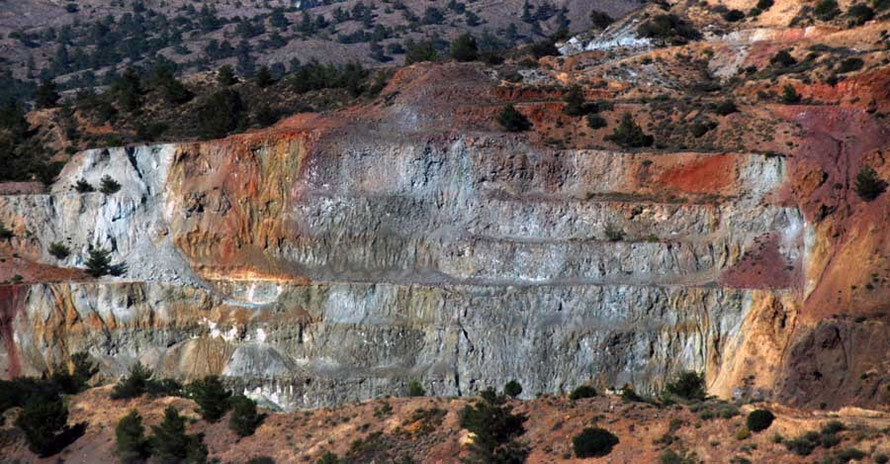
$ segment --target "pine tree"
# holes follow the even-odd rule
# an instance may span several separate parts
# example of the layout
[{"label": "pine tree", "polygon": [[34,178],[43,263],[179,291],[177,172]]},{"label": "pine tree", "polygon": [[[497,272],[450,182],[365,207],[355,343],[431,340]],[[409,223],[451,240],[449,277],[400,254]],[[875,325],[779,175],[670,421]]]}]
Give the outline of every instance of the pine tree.
[{"label": "pine tree", "polygon": [[223,65],[217,72],[217,82],[222,86],[227,87],[233,85],[237,83],[237,79],[234,73],[234,71],[230,65]]},{"label": "pine tree", "polygon": [[564,114],[571,116],[581,116],[586,114],[585,107],[586,102],[583,90],[580,85],[575,84],[570,87],[564,98],[566,105],[564,109]]},{"label": "pine tree", "polygon": [[189,445],[189,438],[185,432],[185,418],[181,416],[173,406],[168,406],[165,411],[164,420],[158,425],[152,426],[152,436],[150,440],[155,461],[159,464],[171,464],[184,462],[187,456]]},{"label": "pine tree", "polygon": [[209,422],[216,422],[224,416],[229,409],[230,405],[229,400],[232,394],[222,383],[219,377],[214,375],[210,375],[201,380],[194,382],[191,387],[194,395],[193,399],[197,402],[200,407],[199,411],[203,418]]},{"label": "pine tree", "polygon": [[654,140],[652,136],[644,133],[641,127],[634,122],[630,113],[625,113],[622,117],[618,126],[608,138],[620,146],[626,148],[638,148],[651,146]]},{"label": "pine tree", "polygon": [[152,371],[138,362],[131,366],[129,370],[128,376],[123,379],[116,384],[111,394],[111,399],[128,399],[137,397],[143,395],[147,390],[151,381]]},{"label": "pine tree", "polygon": [[231,402],[233,411],[229,423],[229,428],[242,438],[253,434],[258,426],[261,424],[265,416],[257,412],[256,403],[252,400],[242,395],[236,395],[231,398]]},{"label": "pine tree", "polygon": [[532,127],[530,121],[511,104],[507,104],[498,115],[498,121],[504,130],[511,132],[520,132],[528,130]]},{"label": "pine tree", "polygon": [[117,101],[122,108],[127,111],[134,111],[140,109],[142,102],[142,95],[143,91],[140,77],[136,71],[132,68],[127,68],[115,81],[112,86],[113,91],[117,97]]},{"label": "pine tree", "polygon": [[97,278],[110,273],[111,265],[110,251],[99,248],[92,248],[89,252],[89,257],[86,262],[87,272],[90,276]]},{"label": "pine tree", "polygon": [[259,68],[256,77],[256,83],[260,88],[264,88],[269,86],[274,83],[274,79],[269,68],[264,65]]},{"label": "pine tree", "polygon": [[869,166],[865,166],[860,170],[855,179],[855,189],[860,198],[866,201],[872,201],[886,191],[888,183],[879,177],[876,171]]},{"label": "pine tree", "polygon": [[60,398],[35,398],[28,402],[16,422],[17,426],[22,429],[28,442],[30,450],[41,456],[50,456],[61,449],[61,436],[67,427],[68,409]]},{"label": "pine tree", "polygon": [[36,90],[35,103],[38,108],[48,108],[55,107],[60,97],[55,84],[51,79],[44,79]]},{"label": "pine tree", "polygon": [[452,58],[459,62],[468,62],[478,59],[478,48],[476,40],[471,34],[465,33],[456,38],[451,45],[451,54]]},{"label": "pine tree", "polygon": [[144,434],[145,430],[142,424],[142,420],[137,410],[133,409],[119,421],[115,429],[116,442],[115,454],[122,464],[132,464],[144,462],[150,455],[149,441]]},{"label": "pine tree", "polygon": [[490,388],[482,392],[481,399],[463,409],[460,414],[460,424],[475,435],[469,448],[471,453],[470,463],[524,463],[528,453],[528,447],[517,439],[525,432],[524,424],[527,419],[525,415],[512,413],[512,407],[506,403],[506,398]]}]

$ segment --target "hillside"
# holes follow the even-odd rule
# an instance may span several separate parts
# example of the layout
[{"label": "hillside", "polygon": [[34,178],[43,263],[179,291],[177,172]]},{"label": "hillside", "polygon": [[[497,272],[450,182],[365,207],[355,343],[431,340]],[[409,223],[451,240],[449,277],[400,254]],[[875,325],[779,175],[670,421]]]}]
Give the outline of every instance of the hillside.
[{"label": "hillside", "polygon": [[[524,387],[515,408],[531,415],[523,439],[531,443],[530,463],[573,459],[567,440],[590,422],[607,423],[621,442],[603,462],[654,462],[666,449],[697,454],[690,462],[764,462],[775,455],[788,462],[827,458],[846,463],[826,444],[807,459],[789,453],[795,444],[766,433],[737,439],[743,415],[695,424],[699,406],[652,402],[625,404],[615,396],[573,406],[563,395],[587,384],[602,392],[627,388],[654,400],[683,372],[700,372],[708,393],[745,411],[764,404],[777,413],[777,431],[786,438],[820,428],[836,414],[870,428],[841,435],[873,459],[883,452],[890,393],[887,233],[890,129],[890,38],[885,3],[866,7],[823,0],[818,3],[761,2],[651,4],[573,36],[489,54],[455,38],[448,53],[385,69],[305,65],[283,76],[224,79],[215,71],[174,78],[125,79],[87,104],[50,105],[5,125],[16,147],[11,159],[39,145],[61,170],[37,169],[3,186],[0,196],[0,368],[6,377],[41,376],[82,351],[97,365],[96,386],[116,380],[138,361],[162,376],[187,382],[219,374],[227,386],[275,412],[256,438],[235,442],[209,428],[211,454],[235,462],[254,450],[286,462],[347,453],[350,442],[381,430],[370,449],[399,450],[422,462],[453,462],[461,452],[457,410],[486,389],[516,380]],[[87,434],[68,448],[88,456],[108,456],[109,424],[126,411],[89,419]],[[445,412],[442,424],[409,439],[398,433],[415,409],[435,404]],[[110,410],[101,387],[70,397],[72,416]],[[404,396],[418,385],[435,399],[392,400],[399,411],[387,421],[368,418],[387,396]],[[153,421],[167,402],[189,411],[190,403],[171,398],[137,403]],[[661,439],[672,419],[685,421],[676,447]],[[288,438],[282,427],[303,417],[308,436]],[[168,97],[176,81],[192,95],[180,101]],[[18,456],[27,456],[21,437],[9,440]],[[145,137],[148,124],[164,124],[162,130]],[[115,118],[101,122],[102,108],[114,110]]]}]

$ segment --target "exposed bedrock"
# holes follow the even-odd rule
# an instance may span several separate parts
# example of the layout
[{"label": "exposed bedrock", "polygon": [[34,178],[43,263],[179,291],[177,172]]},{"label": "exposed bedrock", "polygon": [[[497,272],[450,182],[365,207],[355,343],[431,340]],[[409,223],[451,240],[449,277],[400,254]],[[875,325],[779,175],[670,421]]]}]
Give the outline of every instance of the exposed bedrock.
[{"label": "exposed bedrock", "polygon": [[[8,374],[38,373],[69,353],[85,349],[102,362],[102,373],[115,377],[138,359],[167,375],[188,378],[219,372],[251,394],[283,408],[315,406],[402,392],[410,379],[419,379],[432,394],[464,395],[516,378],[527,393],[566,391],[588,380],[606,388],[631,384],[641,392],[654,392],[678,369],[705,370],[713,389],[726,393],[748,372],[730,353],[745,343],[753,312],[763,311],[765,299],[793,299],[799,285],[805,223],[798,209],[770,202],[768,195],[784,181],[784,159],[753,154],[656,154],[535,149],[514,138],[484,135],[392,140],[370,137],[351,144],[317,129],[242,136],[214,142],[87,151],[74,158],[48,194],[0,196],[0,217],[18,232],[12,242],[22,257],[40,263],[82,267],[90,245],[114,250],[113,257],[129,266],[125,276],[17,285],[21,295],[4,312],[4,334],[11,326],[16,342],[2,359]],[[124,186],[117,194],[77,193],[70,188],[80,178],[95,184],[107,173]],[[756,277],[765,270],[744,260],[753,253],[769,253],[771,280]],[[59,264],[46,250],[51,241],[66,242],[74,253]],[[748,278],[725,278],[726,270],[743,266]]]}]

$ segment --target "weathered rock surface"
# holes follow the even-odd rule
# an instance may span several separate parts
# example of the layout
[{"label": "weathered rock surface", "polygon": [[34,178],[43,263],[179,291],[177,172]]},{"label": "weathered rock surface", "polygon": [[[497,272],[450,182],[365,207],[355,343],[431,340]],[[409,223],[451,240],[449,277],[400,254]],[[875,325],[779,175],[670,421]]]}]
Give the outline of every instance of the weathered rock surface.
[{"label": "weathered rock surface", "polygon": [[[409,67],[393,80],[387,99],[334,116],[300,115],[270,130],[215,141],[86,151],[73,158],[48,193],[0,195],[0,219],[16,233],[4,250],[21,266],[22,283],[4,286],[0,333],[6,341],[0,364],[6,375],[35,374],[71,353],[85,349],[100,361],[104,375],[117,376],[138,359],[166,375],[189,378],[217,372],[255,397],[287,410],[400,393],[415,378],[435,395],[466,395],[516,378],[527,395],[568,390],[588,381],[611,388],[631,384],[640,392],[654,392],[679,369],[704,370],[713,393],[760,396],[793,391],[801,382],[787,385],[783,363],[794,338],[800,338],[790,356],[808,355],[830,330],[821,326],[815,336],[800,332],[808,296],[822,290],[813,280],[821,271],[827,233],[813,224],[809,193],[797,190],[801,160],[745,152],[677,153],[547,148],[524,136],[490,132],[486,125],[498,107],[497,81],[476,65]],[[90,245],[113,250],[114,260],[128,265],[125,276],[91,279],[76,271],[55,274],[43,268],[82,266]],[[81,177],[95,185],[107,174],[124,186],[118,194],[76,193],[71,187]],[[46,249],[57,240],[74,251],[59,262]],[[876,391],[860,400],[872,402],[884,394]]]}]

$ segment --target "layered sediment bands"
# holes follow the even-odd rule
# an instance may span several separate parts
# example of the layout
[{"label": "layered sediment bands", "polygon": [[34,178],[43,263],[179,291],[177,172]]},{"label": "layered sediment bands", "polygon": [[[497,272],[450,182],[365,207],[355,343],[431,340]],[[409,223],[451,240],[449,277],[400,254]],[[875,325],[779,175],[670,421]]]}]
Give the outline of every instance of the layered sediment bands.
[{"label": "layered sediment bands", "polygon": [[[3,306],[2,332],[7,354],[0,359],[6,372],[37,373],[71,353],[85,349],[101,362],[104,376],[119,376],[137,359],[168,375],[189,379],[214,372],[253,395],[283,408],[323,405],[401,392],[415,378],[432,394],[465,395],[516,378],[528,395],[569,390],[589,380],[602,387],[634,386],[640,392],[653,392],[680,369],[704,370],[712,393],[790,399],[810,383],[811,364],[832,361],[819,324],[838,326],[839,346],[862,350],[867,360],[846,360],[849,371],[884,378],[877,344],[865,346],[885,325],[867,315],[868,329],[854,325],[863,313],[850,310],[852,319],[827,318],[837,297],[866,298],[849,289],[853,276],[874,270],[867,252],[883,243],[876,229],[859,220],[846,229],[842,218],[877,218],[883,206],[864,206],[848,193],[860,155],[879,159],[872,146],[835,150],[814,134],[807,153],[773,157],[754,153],[655,153],[543,148],[527,135],[509,135],[442,123],[427,106],[440,103],[469,120],[491,120],[491,79],[467,64],[437,68],[409,67],[392,80],[404,88],[374,104],[327,116],[297,116],[272,129],[210,142],[86,151],[72,159],[48,194],[0,195],[0,218],[16,235],[0,248],[31,268],[67,268],[53,278],[24,273],[22,282],[2,288],[20,295],[19,304]],[[67,269],[83,265],[89,246],[104,246],[129,267],[125,276],[94,279]],[[96,185],[105,174],[121,182],[121,192],[77,194],[70,187],[81,177]],[[851,402],[870,403],[881,399],[876,389],[866,392],[847,374],[835,374]],[[46,251],[54,240],[69,244],[72,256],[59,261]],[[837,164],[838,156],[851,162],[822,176],[817,168]],[[428,70],[452,72],[448,85]],[[476,92],[458,98],[463,83]]]},{"label": "layered sediment bands", "polygon": [[[27,295],[13,321],[23,364],[38,372],[70,353],[86,349],[102,362],[102,373],[114,377],[138,359],[167,375],[189,378],[217,372],[248,392],[282,408],[314,406],[401,392],[411,379],[420,379],[433,394],[460,395],[517,378],[528,393],[566,391],[588,380],[609,388],[632,383],[640,392],[653,392],[679,368],[705,369],[713,382],[733,382],[752,367],[739,366],[729,353],[747,340],[741,331],[760,298],[741,281],[722,279],[721,274],[767,243],[788,269],[800,269],[803,220],[797,209],[770,203],[765,196],[783,182],[784,159],[753,154],[632,154],[603,151],[559,151],[534,149],[512,138],[482,136],[392,141],[366,137],[349,146],[314,129],[244,136],[210,143],[91,151],[76,156],[50,194],[1,197],[0,213],[33,232],[22,246],[35,261],[53,262],[44,249],[51,241],[66,241],[76,252],[63,264],[80,265],[90,244],[107,247],[130,268],[124,277],[15,286]],[[81,177],[95,183],[107,173],[125,185],[117,195],[75,194],[69,187]]]}]

